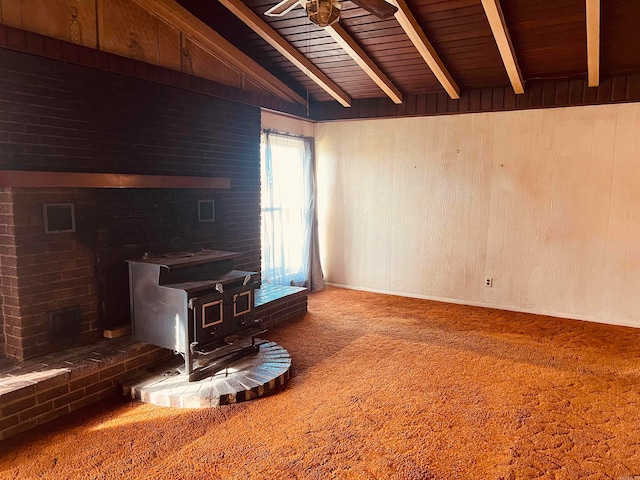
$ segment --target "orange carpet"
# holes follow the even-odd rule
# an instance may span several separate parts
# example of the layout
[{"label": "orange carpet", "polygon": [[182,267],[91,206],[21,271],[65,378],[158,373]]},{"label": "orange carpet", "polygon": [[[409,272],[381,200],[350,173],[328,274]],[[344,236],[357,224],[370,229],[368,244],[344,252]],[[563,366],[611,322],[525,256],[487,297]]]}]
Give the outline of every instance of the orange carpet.
[{"label": "orange carpet", "polygon": [[215,409],[179,410],[114,399],[60,419],[47,426],[0,443],[0,478],[5,479],[387,479],[640,479],[640,330],[330,288],[309,298],[309,313],[303,320],[273,328],[265,337],[286,347],[293,357],[292,379],[279,393],[250,402]]}]

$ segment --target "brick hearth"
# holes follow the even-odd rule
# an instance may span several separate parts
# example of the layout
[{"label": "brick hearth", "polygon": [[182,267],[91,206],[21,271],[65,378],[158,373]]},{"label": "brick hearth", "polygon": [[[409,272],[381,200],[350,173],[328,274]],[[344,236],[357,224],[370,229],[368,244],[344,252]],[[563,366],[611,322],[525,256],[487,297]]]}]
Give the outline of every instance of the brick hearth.
[{"label": "brick hearth", "polygon": [[[228,367],[196,381],[189,382],[186,375],[180,375],[176,373],[183,363],[174,361],[167,363],[124,382],[122,388],[122,393],[126,397],[161,406],[187,408],[204,408],[222,406],[256,399],[265,395],[284,385],[290,378],[291,357],[288,351],[274,342],[265,342],[256,338],[258,351],[248,355],[229,364]],[[240,347],[249,346],[252,340],[247,338],[236,345]]]},{"label": "brick hearth", "polygon": [[[123,378],[141,373],[149,367],[174,357],[172,352],[124,337],[119,339],[103,340],[91,346],[73,348],[66,351],[40,357],[17,365],[0,360],[0,440],[7,438],[99,401],[118,392],[118,384]],[[268,325],[301,318],[307,312],[307,290],[303,288],[272,286],[263,285],[261,289],[256,291],[256,318],[263,318]]]},{"label": "brick hearth", "polygon": [[148,365],[172,356],[171,352],[139,342],[134,342],[128,337],[114,340],[104,341],[94,345],[76,348],[63,352],[47,355],[21,365],[15,365],[0,373],[0,440],[37,426],[96,402],[115,393],[118,379],[125,373],[139,371]]}]

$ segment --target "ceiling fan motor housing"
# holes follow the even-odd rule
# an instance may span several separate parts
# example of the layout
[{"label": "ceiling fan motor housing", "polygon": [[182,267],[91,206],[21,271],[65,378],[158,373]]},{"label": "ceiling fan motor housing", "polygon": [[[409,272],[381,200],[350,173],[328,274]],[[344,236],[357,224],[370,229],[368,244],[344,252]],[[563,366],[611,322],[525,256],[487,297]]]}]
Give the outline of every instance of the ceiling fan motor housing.
[{"label": "ceiling fan motor housing", "polygon": [[310,21],[321,27],[325,27],[334,24],[339,20],[341,8],[342,6],[340,2],[336,0],[309,0],[305,7]]}]

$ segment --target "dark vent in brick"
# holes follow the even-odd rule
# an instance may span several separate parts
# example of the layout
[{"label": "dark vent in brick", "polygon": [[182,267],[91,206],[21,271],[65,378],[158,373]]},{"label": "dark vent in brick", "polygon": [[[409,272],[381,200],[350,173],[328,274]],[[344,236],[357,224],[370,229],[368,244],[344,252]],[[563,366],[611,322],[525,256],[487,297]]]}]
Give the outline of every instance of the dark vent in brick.
[{"label": "dark vent in brick", "polygon": [[215,215],[214,200],[198,200],[198,218],[200,223],[207,222],[215,222]]},{"label": "dark vent in brick", "polygon": [[43,204],[43,210],[45,233],[75,232],[75,220],[74,203],[66,203],[64,204]]},{"label": "dark vent in brick", "polygon": [[73,307],[56,310],[49,312],[49,321],[48,325],[49,341],[53,343],[62,341],[79,339],[81,332],[81,311],[78,305]]}]

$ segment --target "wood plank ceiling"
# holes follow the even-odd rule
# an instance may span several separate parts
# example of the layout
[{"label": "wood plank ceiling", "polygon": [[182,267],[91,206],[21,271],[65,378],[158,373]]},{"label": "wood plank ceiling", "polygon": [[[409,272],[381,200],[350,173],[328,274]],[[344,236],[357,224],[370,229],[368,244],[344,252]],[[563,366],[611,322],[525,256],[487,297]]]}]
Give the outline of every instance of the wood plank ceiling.
[{"label": "wood plank ceiling", "polygon": [[[587,3],[600,12],[599,29],[591,30],[590,35],[596,35],[595,51],[599,54],[592,63],[591,82],[608,76],[640,73],[640,0],[600,1],[596,0],[462,0],[404,0],[407,6],[455,83],[460,90],[513,85],[514,90],[518,90],[507,74],[508,63],[504,62],[498,47],[499,35],[494,36],[496,25],[489,22],[491,16],[486,4],[495,2],[502,14],[503,26],[518,69],[525,89],[527,82],[544,79],[585,79],[589,68],[587,56]],[[350,2],[344,1],[339,25],[375,64],[400,93],[400,102],[403,96],[446,91],[409,38],[396,18],[382,20]],[[244,4],[301,54],[309,60],[351,99],[383,98],[388,96],[339,45],[328,32],[310,22],[303,8],[298,6],[282,17],[268,17],[263,13],[275,4],[277,0],[243,0]],[[212,0],[177,0],[181,5],[310,102],[336,102],[335,98],[317,84],[219,2]]]}]

